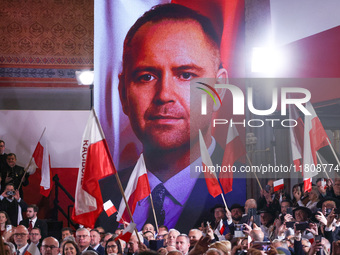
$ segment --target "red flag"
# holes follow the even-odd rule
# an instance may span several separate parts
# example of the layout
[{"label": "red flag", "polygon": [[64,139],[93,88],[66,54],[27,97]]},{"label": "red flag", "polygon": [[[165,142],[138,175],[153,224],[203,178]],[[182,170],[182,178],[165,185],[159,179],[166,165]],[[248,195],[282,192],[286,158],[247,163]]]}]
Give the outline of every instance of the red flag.
[{"label": "red flag", "polygon": [[30,163],[28,167],[28,171],[31,175],[32,174],[34,173],[36,168],[40,169],[41,173],[40,192],[43,196],[48,197],[52,188],[52,178],[50,160],[50,154],[49,156],[47,141],[43,132],[43,134],[38,143],[33,153],[31,162]]},{"label": "red flag", "polygon": [[297,121],[297,125],[294,127],[290,127],[290,137],[291,143],[292,157],[295,167],[295,171],[301,171],[302,161],[302,157],[303,151],[302,153],[303,143],[304,125],[302,119],[298,114],[296,110],[296,107],[290,104],[289,107],[289,118]]},{"label": "red flag", "polygon": [[[147,197],[151,193],[145,164],[143,154],[141,154],[133,171],[131,174],[130,178],[124,193],[130,209],[133,216],[133,214],[135,209],[138,201],[139,201]],[[117,217],[117,221],[123,223],[124,221],[129,222],[131,221],[124,200],[122,199],[120,204],[119,211]]]},{"label": "red flag", "polygon": [[121,239],[122,240],[128,243],[136,226],[136,224],[134,223],[130,223],[124,230],[121,234],[116,237],[115,240]]},{"label": "red flag", "polygon": [[284,188],[284,181],[283,179],[279,179],[279,180],[273,182],[274,190],[274,192],[281,190],[285,189]]},{"label": "red flag", "polygon": [[199,130],[199,138],[201,155],[203,168],[204,170],[204,174],[207,186],[209,192],[214,198],[219,195],[222,194],[222,191],[219,183],[215,173],[210,171],[209,167],[213,167],[212,161],[211,159],[202,135],[201,130]]},{"label": "red flag", "polygon": [[104,206],[104,209],[108,216],[109,217],[116,212],[117,212],[117,210],[116,208],[113,204],[111,200],[109,200],[105,202],[103,206]]},{"label": "red flag", "polygon": [[306,109],[312,114],[310,115],[305,115],[304,141],[303,160],[304,170],[304,191],[307,192],[311,190],[312,177],[317,175],[318,173],[315,168],[317,163],[317,157],[316,152],[321,148],[328,145],[328,140],[327,142],[328,137],[320,121],[315,112],[313,107],[309,101],[306,105]]},{"label": "red flag", "polygon": [[28,248],[24,254],[25,255],[40,255],[40,252],[36,244],[32,243],[31,243]]},{"label": "red flag", "polygon": [[[240,138],[239,134],[235,125],[232,126],[231,122],[230,122],[227,136],[226,145],[225,149],[221,168],[229,169],[233,166],[237,159],[246,154],[246,151],[244,146]],[[222,171],[219,176],[221,185],[225,194],[229,193],[228,192],[232,191],[233,177],[233,172],[231,171]]]},{"label": "red flag", "polygon": [[99,215],[103,210],[103,203],[100,189],[98,181],[103,178],[116,173],[116,170],[114,165],[102,130],[94,111],[92,109],[83,135],[80,154],[81,160],[78,175],[75,199],[75,204],[72,215],[72,220],[86,227],[94,228],[94,225]]}]

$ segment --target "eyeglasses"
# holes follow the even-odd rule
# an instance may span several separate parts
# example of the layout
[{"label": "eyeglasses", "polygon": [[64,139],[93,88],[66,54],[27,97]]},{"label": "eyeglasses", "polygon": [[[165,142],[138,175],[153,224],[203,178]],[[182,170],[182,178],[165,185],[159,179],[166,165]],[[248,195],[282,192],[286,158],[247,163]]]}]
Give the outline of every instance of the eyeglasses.
[{"label": "eyeglasses", "polygon": [[42,245],[41,247],[45,249],[49,249],[48,248],[52,249],[59,248],[57,246],[51,245]]},{"label": "eyeglasses", "polygon": [[28,235],[35,236],[41,235],[38,233],[31,233]]},{"label": "eyeglasses", "polygon": [[113,249],[117,247],[117,245],[111,245],[106,247],[108,248],[106,249]]},{"label": "eyeglasses", "polygon": [[77,235],[76,237],[80,239],[81,238],[85,238],[90,236],[87,235]]},{"label": "eyeglasses", "polygon": [[23,237],[27,235],[27,233],[15,233],[14,236],[19,237]]}]

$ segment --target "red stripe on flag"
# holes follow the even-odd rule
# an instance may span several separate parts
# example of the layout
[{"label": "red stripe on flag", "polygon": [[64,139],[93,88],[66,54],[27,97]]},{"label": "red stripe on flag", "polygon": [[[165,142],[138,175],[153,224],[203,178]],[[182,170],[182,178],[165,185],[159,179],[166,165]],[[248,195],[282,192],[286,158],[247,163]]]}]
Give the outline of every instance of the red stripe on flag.
[{"label": "red stripe on flag", "polygon": [[37,166],[37,167],[41,169],[42,167],[43,155],[43,151],[44,149],[40,142],[39,141],[32,156],[34,159]]},{"label": "red stripe on flag", "polygon": [[207,186],[209,192],[214,198],[223,193],[222,192],[222,191],[219,183],[217,179],[214,174],[212,174],[207,166],[202,162],[203,168],[205,172],[204,173],[205,178]]},{"label": "red stripe on flag", "polygon": [[[151,193],[149,184],[147,174],[142,174],[138,179],[137,185],[135,190],[132,193],[128,199],[128,204],[130,208],[132,215],[134,212],[138,201],[139,201],[147,197]],[[129,222],[130,220],[130,216],[129,216],[127,208],[126,207],[122,215],[122,219],[119,222],[123,223],[123,221]]]}]

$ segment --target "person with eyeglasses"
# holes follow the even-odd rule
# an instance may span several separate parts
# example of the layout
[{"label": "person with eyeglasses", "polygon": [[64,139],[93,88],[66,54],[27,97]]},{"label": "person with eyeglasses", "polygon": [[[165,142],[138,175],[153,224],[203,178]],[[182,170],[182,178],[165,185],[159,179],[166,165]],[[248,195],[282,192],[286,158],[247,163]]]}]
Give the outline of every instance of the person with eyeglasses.
[{"label": "person with eyeglasses", "polygon": [[115,241],[114,238],[110,238],[107,242],[105,248],[105,255],[112,255],[123,254],[121,246],[119,240]]},{"label": "person with eyeglasses", "polygon": [[14,233],[13,237],[17,248],[16,253],[17,251],[17,255],[24,255],[29,246],[28,241],[29,237],[27,228],[25,226],[21,225],[18,225],[14,231]]},{"label": "person with eyeglasses", "polygon": [[29,239],[31,243],[34,243],[40,250],[41,245],[40,241],[42,237],[41,234],[41,230],[39,229],[40,228],[34,227],[29,234]]},{"label": "person with eyeglasses", "polygon": [[97,251],[90,246],[91,239],[90,236],[90,232],[88,229],[84,228],[78,228],[76,232],[76,241],[80,249],[81,253],[81,254],[88,250],[92,250],[99,254]]},{"label": "person with eyeglasses", "polygon": [[41,255],[58,255],[60,250],[59,245],[59,244],[58,240],[53,237],[46,237],[43,241],[40,249],[41,253]]}]

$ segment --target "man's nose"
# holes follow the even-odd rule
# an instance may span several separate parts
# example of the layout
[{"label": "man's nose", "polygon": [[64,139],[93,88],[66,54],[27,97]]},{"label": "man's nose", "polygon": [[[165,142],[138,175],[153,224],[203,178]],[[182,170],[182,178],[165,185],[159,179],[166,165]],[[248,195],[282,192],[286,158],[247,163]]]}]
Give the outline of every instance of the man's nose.
[{"label": "man's nose", "polygon": [[156,102],[159,103],[163,103],[174,102],[176,97],[175,88],[176,90],[176,83],[174,79],[176,79],[169,73],[165,72],[162,76],[162,77],[158,82],[157,87],[157,91],[155,97]]}]

